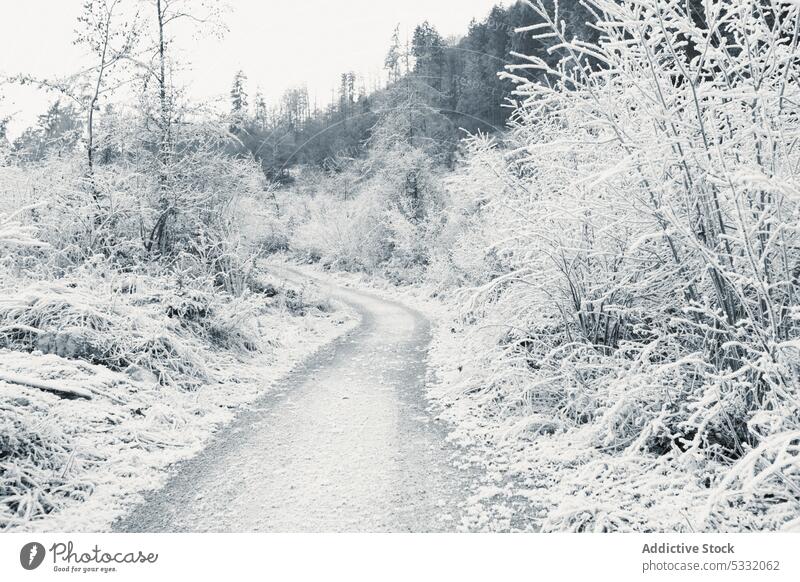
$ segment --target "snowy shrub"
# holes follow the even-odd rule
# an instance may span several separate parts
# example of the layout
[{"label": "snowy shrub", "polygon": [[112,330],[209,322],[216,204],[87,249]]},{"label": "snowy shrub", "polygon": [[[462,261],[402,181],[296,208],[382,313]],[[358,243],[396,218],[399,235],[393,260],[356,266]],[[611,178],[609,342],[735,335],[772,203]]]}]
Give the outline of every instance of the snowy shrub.
[{"label": "snowy shrub", "polygon": [[398,200],[399,194],[393,189],[395,184],[385,182],[381,175],[368,182],[347,201],[336,195],[321,193],[307,203],[308,218],[295,228],[290,244],[292,251],[315,261],[338,268],[388,274],[391,278],[399,282],[421,277],[422,268],[427,264],[433,238],[430,222],[413,218]]},{"label": "snowy shrub", "polygon": [[305,255],[310,259],[345,269],[355,270],[372,268],[388,257],[388,249],[382,217],[383,210],[374,196],[367,192],[356,200],[344,201],[322,194],[318,196],[308,204],[309,215],[307,221],[297,227],[290,245],[293,250]]},{"label": "snowy shrub", "polygon": [[[800,256],[797,137],[800,127],[794,102],[799,97],[795,3],[730,2],[715,0],[692,5],[644,0],[588,0],[599,19],[600,40],[594,44],[566,38],[558,15],[535,3],[541,22],[521,31],[552,42],[562,59],[555,67],[539,57],[518,55],[524,63],[510,68],[508,75],[518,83],[509,147],[501,153],[485,142],[472,144],[472,159],[455,186],[473,190],[475,180],[494,190],[481,213],[494,215],[490,249],[507,266],[485,283],[473,278],[476,289],[465,308],[465,321],[478,324],[469,341],[486,354],[485,364],[475,365],[483,400],[498,414],[514,418],[547,410],[572,426],[590,424],[594,448],[629,455],[699,455],[723,468],[710,484],[716,509],[749,502],[765,509],[768,527],[781,527],[797,500],[798,361],[798,332]],[[598,507],[571,510],[569,521],[578,529],[624,528],[625,519]],[[543,73],[547,82],[530,82],[523,74],[527,69]],[[710,507],[701,528],[715,518]]]},{"label": "snowy shrub", "polygon": [[226,126],[211,124],[182,124],[177,151],[170,157],[170,165],[158,172],[153,171],[153,155],[138,128],[144,121],[137,117],[121,115],[118,121],[127,129],[114,136],[102,136],[108,145],[89,178],[82,157],[74,152],[30,162],[10,160],[0,170],[0,192],[5,198],[2,211],[6,217],[14,214],[20,226],[36,234],[50,249],[47,259],[28,265],[41,270],[43,262],[57,273],[91,261],[102,260],[120,269],[130,269],[147,262],[178,266],[183,269],[183,276],[212,281],[228,293],[238,295],[244,291],[251,267],[254,249],[242,245],[239,230],[246,218],[239,200],[260,198],[265,188],[264,176],[259,166],[252,160],[232,158],[224,148],[231,139]]},{"label": "snowy shrub", "polygon": [[179,321],[187,329],[211,345],[237,352],[251,352],[259,350],[259,340],[257,332],[253,327],[254,314],[258,311],[253,300],[248,297],[238,297],[227,301],[221,300],[209,292],[189,289],[183,289],[159,299],[166,307],[166,316]]},{"label": "snowy shrub", "polygon": [[134,295],[125,300],[111,294],[99,293],[96,286],[91,290],[75,282],[37,283],[19,293],[0,299],[0,345],[8,348],[39,351],[101,364],[113,370],[142,369],[154,374],[161,383],[192,386],[209,378],[199,354],[196,340],[190,333],[182,333],[179,325],[170,325],[167,313],[159,314],[153,312],[162,308],[159,296]]},{"label": "snowy shrub", "polygon": [[39,418],[29,410],[36,407],[24,396],[0,404],[0,531],[26,522],[51,512],[61,503],[63,498],[84,499],[92,493],[92,486],[66,477],[66,471],[70,461],[70,451],[66,448],[64,436],[56,429],[45,427]]},{"label": "snowy shrub", "polygon": [[502,228],[505,218],[497,207],[490,207],[490,201],[500,199],[504,189],[508,187],[505,177],[505,161],[494,140],[482,135],[478,135],[464,140],[465,157],[462,166],[445,181],[446,197],[443,224],[436,235],[426,279],[440,293],[464,287],[474,287],[483,285],[508,271],[507,258],[499,251],[494,238],[498,228]]},{"label": "snowy shrub", "polygon": [[240,243],[239,228],[245,219],[238,201],[243,198],[260,196],[265,186],[264,176],[259,166],[252,160],[231,159],[224,151],[225,136],[214,133],[214,128],[200,126],[190,135],[180,157],[174,158],[168,188],[159,188],[154,182],[148,190],[151,196],[149,207],[144,213],[144,223],[150,225],[143,235],[143,245],[148,252],[170,259],[180,255],[182,261],[192,260],[198,277],[208,273],[216,285],[235,295],[243,293],[252,257]]},{"label": "snowy shrub", "polygon": [[383,112],[380,120],[372,129],[366,156],[362,159],[339,160],[327,175],[307,170],[299,188],[305,207],[300,220],[292,225],[289,246],[290,250],[305,258],[338,268],[381,274],[396,283],[421,282],[430,262],[443,225],[442,212],[446,205],[446,196],[441,184],[441,171],[435,164],[437,145],[431,146],[426,140],[413,138],[414,132],[403,126],[408,123],[407,115],[398,110],[391,109]]},{"label": "snowy shrub", "polygon": [[17,216],[33,209],[33,207],[24,207],[13,214],[9,215],[0,212],[0,244],[6,249],[16,249],[28,247],[39,248],[47,245],[37,239],[36,230],[32,225],[23,225],[17,218]]}]

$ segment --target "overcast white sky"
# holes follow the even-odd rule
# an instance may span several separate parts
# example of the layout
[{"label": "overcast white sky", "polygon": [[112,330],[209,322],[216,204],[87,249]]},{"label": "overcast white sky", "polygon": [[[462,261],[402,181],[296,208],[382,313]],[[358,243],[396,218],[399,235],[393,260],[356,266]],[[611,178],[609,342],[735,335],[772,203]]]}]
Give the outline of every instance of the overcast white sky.
[{"label": "overcast white sky", "polygon": [[[483,19],[498,0],[227,0],[232,10],[224,16],[229,31],[222,40],[210,38],[183,40],[182,47],[190,57],[193,69],[188,80],[193,97],[206,100],[227,96],[234,72],[240,68],[247,74],[250,95],[259,87],[269,101],[274,101],[289,87],[305,83],[321,104],[329,103],[331,88],[336,85],[341,72],[353,70],[365,76],[382,74],[382,64],[394,27],[399,23],[404,34],[410,34],[416,24],[428,19],[444,37],[464,34],[472,17]],[[82,0],[0,0],[0,74],[28,73],[38,77],[69,74],[86,63],[81,50],[71,44]],[[13,136],[32,123],[54,97],[40,94],[32,88],[0,87],[0,116],[15,115],[10,130]]]}]

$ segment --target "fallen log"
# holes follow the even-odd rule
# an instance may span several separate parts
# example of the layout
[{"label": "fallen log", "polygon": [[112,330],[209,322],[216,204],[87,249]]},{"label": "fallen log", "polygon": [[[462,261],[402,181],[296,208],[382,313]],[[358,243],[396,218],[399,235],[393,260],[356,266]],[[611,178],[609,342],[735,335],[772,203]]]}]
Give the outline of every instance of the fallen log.
[{"label": "fallen log", "polygon": [[64,388],[55,384],[31,379],[11,374],[0,372],[0,381],[11,384],[20,385],[41,390],[55,394],[61,398],[70,399],[84,398],[90,400],[94,397],[90,391],[80,388]]}]

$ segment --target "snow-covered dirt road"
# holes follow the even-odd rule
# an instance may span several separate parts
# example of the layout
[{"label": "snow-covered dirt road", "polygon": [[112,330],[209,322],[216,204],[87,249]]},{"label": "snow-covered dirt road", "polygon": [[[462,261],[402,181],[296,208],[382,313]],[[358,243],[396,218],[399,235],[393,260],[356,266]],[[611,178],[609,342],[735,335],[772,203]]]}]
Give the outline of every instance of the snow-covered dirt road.
[{"label": "snow-covered dirt road", "polygon": [[[425,359],[430,337],[429,321],[415,311],[369,294],[317,281],[330,296],[353,307],[360,315],[362,324],[299,366],[280,386],[243,412],[197,457],[175,467],[175,473],[165,487],[146,496],[146,500],[115,526],[116,531],[204,531],[241,532],[264,531],[455,531],[460,522],[459,503],[466,497],[468,477],[450,464],[458,451],[445,440],[446,430],[430,415],[424,395]],[[306,276],[281,268],[280,275],[298,282]]]}]

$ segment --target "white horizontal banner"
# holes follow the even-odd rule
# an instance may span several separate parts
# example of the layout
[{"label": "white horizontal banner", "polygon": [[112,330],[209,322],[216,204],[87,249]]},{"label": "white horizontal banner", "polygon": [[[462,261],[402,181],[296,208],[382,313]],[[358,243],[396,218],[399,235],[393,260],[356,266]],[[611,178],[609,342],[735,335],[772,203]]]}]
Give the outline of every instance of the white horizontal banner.
[{"label": "white horizontal banner", "polygon": [[794,534],[608,535],[528,534],[510,535],[486,534],[110,534],[0,534],[0,581],[90,579],[142,581],[185,580],[197,575],[197,580],[321,580],[335,577],[350,580],[512,580],[720,580],[800,580],[798,537]]}]

